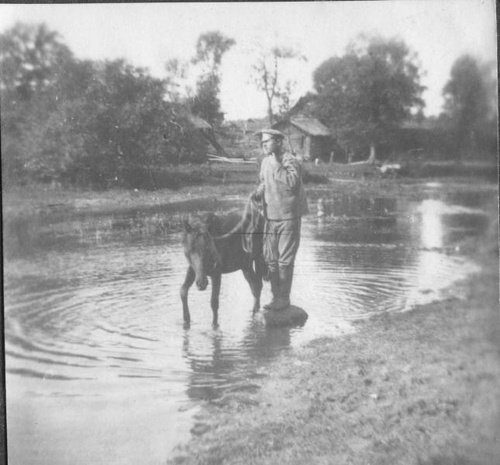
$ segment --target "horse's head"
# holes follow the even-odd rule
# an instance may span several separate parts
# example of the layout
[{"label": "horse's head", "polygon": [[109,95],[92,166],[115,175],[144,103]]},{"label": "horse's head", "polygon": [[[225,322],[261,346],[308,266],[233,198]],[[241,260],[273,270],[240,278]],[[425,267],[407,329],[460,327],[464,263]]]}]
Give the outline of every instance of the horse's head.
[{"label": "horse's head", "polygon": [[212,237],[206,224],[196,225],[191,225],[188,220],[184,220],[184,230],[183,241],[184,253],[191,267],[195,273],[195,281],[199,290],[206,290],[208,283],[207,275],[216,268],[220,260]]}]

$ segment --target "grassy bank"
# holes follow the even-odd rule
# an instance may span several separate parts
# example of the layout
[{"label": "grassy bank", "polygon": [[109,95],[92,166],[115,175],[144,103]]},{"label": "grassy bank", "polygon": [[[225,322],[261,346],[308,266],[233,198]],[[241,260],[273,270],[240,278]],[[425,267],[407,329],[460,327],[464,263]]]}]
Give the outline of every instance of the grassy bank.
[{"label": "grassy bank", "polygon": [[[208,174],[200,185],[188,185],[176,190],[164,189],[154,191],[140,190],[110,189],[99,191],[71,189],[44,185],[34,185],[12,188],[3,191],[3,234],[6,257],[48,240],[57,241],[60,236],[77,235],[81,237],[94,238],[98,242],[113,237],[117,229],[139,236],[160,235],[179,230],[186,215],[208,210],[219,211],[235,207],[231,200],[236,196],[242,199],[247,198],[254,188],[257,175],[257,165],[227,165],[215,167],[212,172],[224,172],[225,176],[216,180]],[[376,198],[383,197],[421,199],[429,195],[429,190],[442,195],[464,191],[494,191],[497,184],[460,179],[440,179],[427,183],[423,180],[402,178],[365,177],[353,167],[354,178],[341,176],[347,172],[345,167],[329,167],[336,170],[334,175],[329,172],[326,180],[322,167],[308,165],[310,181],[306,185],[311,214],[314,215],[318,199],[338,194],[344,194]]]},{"label": "grassy bank", "polygon": [[[8,221],[20,217],[30,217],[38,215],[85,213],[106,213],[142,209],[160,208],[165,205],[190,199],[201,198],[205,199],[210,198],[218,199],[232,195],[248,196],[252,191],[257,178],[257,165],[216,164],[197,167],[197,173],[204,172],[196,183],[173,189],[143,190],[131,190],[114,188],[100,191],[65,188],[59,186],[31,185],[10,188],[3,191],[3,218]],[[315,165],[307,163],[306,190],[312,200],[322,196],[323,192],[383,196],[408,196],[419,198],[426,194],[422,187],[426,180],[407,178],[382,178],[374,167],[363,165]],[[430,178],[429,183],[441,183],[440,189],[444,192],[448,190],[479,189],[495,189],[497,184],[474,178],[445,178]]]},{"label": "grassy bank", "polygon": [[500,322],[498,292],[498,245],[496,229],[492,228],[484,243],[462,243],[462,250],[474,256],[482,266],[482,272],[457,285],[466,299],[451,297],[445,301],[421,306],[408,313],[387,315],[356,323],[357,332],[343,337],[317,340],[306,347],[283,356],[267,369],[259,391],[252,394],[230,394],[206,405],[193,431],[198,433],[169,464],[333,464],[498,465],[500,457]]},{"label": "grassy bank", "polygon": [[[256,166],[249,165],[237,170],[231,167],[214,167],[208,165],[196,167],[197,178],[196,182],[187,183],[174,189],[165,188],[156,190],[111,188],[103,190],[79,189],[54,185],[35,184],[11,187],[3,191],[3,215],[8,219],[17,216],[30,216],[38,214],[65,213],[97,213],[118,212],[129,209],[135,209],[159,206],[192,198],[203,198],[215,196],[229,195],[247,191],[251,193],[252,183],[256,178]],[[189,167],[184,167],[184,171],[189,170]]]}]

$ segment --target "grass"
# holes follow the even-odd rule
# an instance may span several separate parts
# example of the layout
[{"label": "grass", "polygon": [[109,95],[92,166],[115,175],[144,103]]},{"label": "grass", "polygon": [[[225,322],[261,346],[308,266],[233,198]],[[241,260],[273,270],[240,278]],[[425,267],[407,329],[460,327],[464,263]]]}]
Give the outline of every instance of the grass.
[{"label": "grass", "polygon": [[177,450],[177,455],[167,463],[178,465],[225,464],[273,465],[280,464],[328,464],[469,465],[496,465],[500,456],[500,323],[498,312],[498,231],[493,220],[489,233],[480,241],[474,241],[463,249],[481,263],[483,271],[458,285],[466,293],[465,301],[454,298],[421,306],[408,313],[385,315],[356,323],[357,332],[342,337],[317,339],[305,348],[284,354],[262,373],[261,389],[255,393],[228,393],[215,402],[209,402],[197,418],[198,426],[204,432]]}]

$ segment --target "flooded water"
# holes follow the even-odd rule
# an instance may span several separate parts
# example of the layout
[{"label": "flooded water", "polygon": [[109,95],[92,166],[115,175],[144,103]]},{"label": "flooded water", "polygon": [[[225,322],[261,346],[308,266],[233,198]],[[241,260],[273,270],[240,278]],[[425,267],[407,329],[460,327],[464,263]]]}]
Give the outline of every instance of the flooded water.
[{"label": "flooded water", "polygon": [[[156,211],[51,219],[38,218],[6,229],[5,296],[5,344],[9,464],[163,464],[175,445],[188,439],[200,403],[228,392],[256,389],[255,379],[266,375],[266,366],[275,355],[320,336],[339,336],[352,330],[350,321],[383,312],[399,312],[444,296],[451,283],[477,270],[476,265],[453,253],[457,242],[468,236],[480,236],[489,225],[481,207],[489,194],[465,194],[444,199],[437,186],[429,185],[428,198],[418,203],[391,198],[364,198],[318,194],[311,201],[311,214],[304,219],[302,241],[297,260],[292,300],[310,315],[303,328],[267,328],[260,316],[251,314],[252,296],[241,272],[223,276],[218,329],[211,328],[210,291],[200,292],[193,287],[189,295],[192,321],[190,329],[184,329],[179,292],[186,269],[178,232],[170,232],[169,224],[184,213],[183,206]],[[242,199],[234,198],[216,206],[223,209],[242,206]],[[269,286],[265,283],[263,303],[270,298]]]}]

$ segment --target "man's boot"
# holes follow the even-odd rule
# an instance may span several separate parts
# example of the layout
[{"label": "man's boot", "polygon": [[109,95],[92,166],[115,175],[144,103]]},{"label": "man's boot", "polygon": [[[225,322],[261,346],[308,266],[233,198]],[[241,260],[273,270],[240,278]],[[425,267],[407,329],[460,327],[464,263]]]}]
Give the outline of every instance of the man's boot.
[{"label": "man's boot", "polygon": [[268,266],[268,273],[269,279],[271,286],[271,291],[273,296],[271,302],[263,306],[264,309],[269,310],[274,308],[279,300],[280,294],[280,276],[278,267],[272,268]]},{"label": "man's boot", "polygon": [[280,280],[280,290],[281,294],[282,308],[286,308],[290,306],[290,298],[291,288],[293,280],[294,267],[292,264],[287,266],[283,266],[279,268]]},{"label": "man's boot", "polygon": [[273,298],[273,301],[263,308],[270,310],[283,310],[289,307],[290,303],[290,295],[291,287],[293,276],[293,266],[289,266],[279,267],[278,275],[279,277],[279,292],[277,298]]}]

